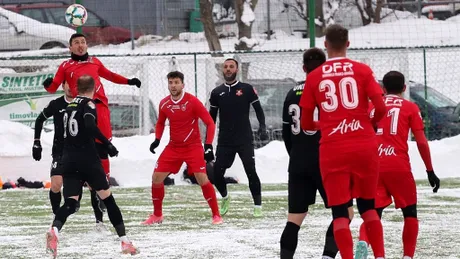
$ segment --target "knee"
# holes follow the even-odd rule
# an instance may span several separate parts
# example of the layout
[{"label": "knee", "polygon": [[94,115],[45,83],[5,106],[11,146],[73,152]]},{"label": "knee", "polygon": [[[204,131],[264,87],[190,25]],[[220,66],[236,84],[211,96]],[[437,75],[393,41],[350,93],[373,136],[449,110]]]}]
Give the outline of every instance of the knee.
[{"label": "knee", "polygon": [[347,204],[341,204],[343,205],[332,206],[332,211],[333,219],[342,218],[349,218],[348,208]]},{"label": "knee", "polygon": [[409,206],[408,206],[402,209],[403,214],[404,218],[410,217],[417,218],[417,211],[416,204],[414,204]]},{"label": "knee", "polygon": [[72,198],[66,198],[64,205],[67,209],[69,212],[69,214],[72,214],[76,212],[77,204],[78,201]]},{"label": "knee", "polygon": [[366,212],[370,210],[375,209],[375,200],[373,199],[366,199],[358,198],[357,201],[357,205],[359,213],[362,215]]},{"label": "knee", "polygon": [[351,221],[354,217],[354,211],[353,206],[349,206],[348,209],[348,216],[350,220]]},{"label": "knee", "polygon": [[63,182],[62,181],[62,177],[58,176],[53,176],[51,179],[51,191],[55,193],[57,193],[61,191],[62,186]]}]

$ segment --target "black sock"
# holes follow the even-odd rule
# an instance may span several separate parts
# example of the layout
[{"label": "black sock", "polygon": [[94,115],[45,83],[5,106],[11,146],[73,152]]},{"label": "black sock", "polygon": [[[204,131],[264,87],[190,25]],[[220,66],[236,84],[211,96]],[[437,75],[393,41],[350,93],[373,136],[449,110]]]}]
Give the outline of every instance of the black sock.
[{"label": "black sock", "polygon": [[91,197],[91,202],[93,209],[96,220],[96,224],[98,222],[103,222],[103,214],[99,207],[98,203],[99,203],[98,199],[96,196],[96,191],[92,190],[90,191]]},{"label": "black sock", "polygon": [[301,227],[291,222],[287,222],[287,223],[281,237],[280,242],[280,246],[281,250],[280,255],[281,259],[292,259],[294,255],[297,246],[298,240],[298,233],[300,228]]},{"label": "black sock", "polygon": [[58,228],[58,230],[61,230],[66,221],[68,217],[69,216],[75,212],[75,208],[77,203],[77,201],[71,198],[67,198],[64,203],[63,206],[58,209],[54,220],[52,226]]},{"label": "black sock", "polygon": [[122,215],[120,210],[118,206],[115,201],[114,197],[111,194],[110,196],[103,200],[107,209],[107,211],[109,218],[119,237],[127,235],[126,234],[126,233]]},{"label": "black sock", "polygon": [[227,190],[227,186],[224,175],[226,170],[227,169],[215,165],[214,168],[214,184],[217,189],[222,197],[226,197],[228,194]]},{"label": "black sock", "polygon": [[323,256],[328,256],[334,258],[335,258],[339,250],[336,244],[333,233],[333,223],[331,222],[327,230],[325,239],[325,243],[323,252]]},{"label": "black sock", "polygon": [[248,177],[249,183],[249,188],[253,198],[254,204],[255,206],[260,205],[262,204],[261,197],[261,185],[260,180],[255,170],[254,171],[247,173],[249,172],[246,172]]},{"label": "black sock", "polygon": [[56,215],[57,212],[60,207],[61,199],[62,197],[61,192],[54,193],[51,189],[49,192],[50,203],[51,203],[53,213]]}]

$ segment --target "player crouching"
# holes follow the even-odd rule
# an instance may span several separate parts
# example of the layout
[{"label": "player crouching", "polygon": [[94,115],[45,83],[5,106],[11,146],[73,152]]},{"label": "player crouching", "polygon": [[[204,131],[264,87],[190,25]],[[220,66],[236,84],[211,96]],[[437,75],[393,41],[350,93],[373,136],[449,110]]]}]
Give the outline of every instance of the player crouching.
[{"label": "player crouching", "polygon": [[[203,195],[212,211],[212,224],[220,224],[223,222],[218,207],[215,190],[208,178],[206,172],[206,163],[214,160],[212,144],[215,133],[215,126],[214,122],[204,106],[196,97],[183,91],[184,87],[184,75],[180,72],[170,72],[167,76],[170,95],[165,98],[160,102],[159,109],[159,117],[156,126],[156,138],[150,147],[150,151],[155,154],[155,150],[159,145],[164,130],[166,118],[169,120],[170,130],[170,141],[161,154],[156,164],[152,178],[152,200],[154,209],[152,214],[141,224],[148,225],[163,222],[162,206],[165,192],[163,181],[170,173],[175,173],[179,172],[181,165],[186,162],[189,174],[193,174],[202,189]],[[198,122],[199,118],[207,125],[207,134],[205,144],[205,153],[202,146]]]}]

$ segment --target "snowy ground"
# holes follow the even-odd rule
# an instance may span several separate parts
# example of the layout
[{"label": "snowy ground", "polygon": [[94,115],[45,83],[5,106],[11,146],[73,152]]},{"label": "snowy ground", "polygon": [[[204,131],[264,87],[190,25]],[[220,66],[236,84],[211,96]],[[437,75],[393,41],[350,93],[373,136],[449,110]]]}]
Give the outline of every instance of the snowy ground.
[{"label": "snowy ground", "polygon": [[[167,187],[164,208],[165,219],[162,225],[143,226],[139,224],[151,213],[150,188],[114,188],[114,195],[122,210],[127,227],[128,235],[139,248],[141,253],[133,258],[262,258],[279,258],[279,239],[285,225],[287,206],[287,184],[265,184],[263,186],[264,218],[253,219],[251,200],[247,185],[230,185],[229,189],[232,201],[229,213],[224,218],[224,225],[212,226],[210,212],[198,186],[177,186]],[[1,192],[0,197],[2,225],[0,227],[0,244],[1,258],[48,258],[45,253],[45,234],[52,219],[47,190],[14,190]],[[418,186],[420,230],[416,258],[425,259],[449,259],[460,258],[460,250],[458,243],[460,220],[457,212],[460,208],[460,180],[449,180],[436,195],[424,183]],[[94,222],[88,192],[85,192],[80,211],[75,215],[71,216],[60,235],[58,258],[132,258],[119,254],[120,247],[112,228],[112,233],[101,234],[94,231]],[[299,233],[299,243],[296,258],[319,258],[321,254],[326,230],[331,218],[329,210],[324,209],[318,196],[316,205],[312,207],[303,227]],[[400,211],[388,208],[383,217],[387,258],[401,258],[402,252],[401,238],[402,216]],[[351,225],[354,238],[362,220],[356,215]]]}]

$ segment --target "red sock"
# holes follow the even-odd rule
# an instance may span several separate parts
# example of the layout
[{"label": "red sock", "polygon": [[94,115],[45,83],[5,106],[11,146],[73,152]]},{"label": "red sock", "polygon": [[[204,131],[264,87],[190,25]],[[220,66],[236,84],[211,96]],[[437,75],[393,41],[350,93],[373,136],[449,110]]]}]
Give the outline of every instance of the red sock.
[{"label": "red sock", "polygon": [[341,255],[342,259],[353,259],[353,242],[351,232],[349,226],[350,220],[347,218],[338,218],[333,221],[334,240],[335,238],[336,243]]},{"label": "red sock", "polygon": [[154,210],[154,215],[160,217],[158,216],[162,216],[162,205],[165,193],[164,188],[164,182],[157,184],[152,183],[152,198]]},{"label": "red sock", "polygon": [[361,215],[362,219],[363,218],[369,242],[371,246],[375,257],[385,257],[384,247],[383,228],[379,217],[375,209],[368,211]]},{"label": "red sock", "polygon": [[366,229],[364,221],[360,226],[359,233],[359,241],[365,241],[368,245],[369,243],[369,242]]},{"label": "red sock", "polygon": [[412,258],[414,257],[419,227],[418,219],[413,217],[408,217],[404,219],[403,236],[402,235],[404,251],[404,256],[408,256]]},{"label": "red sock", "polygon": [[203,195],[206,200],[208,202],[210,209],[211,207],[212,214],[213,216],[218,215],[220,216],[216,195],[213,185],[208,181],[208,182],[204,184],[201,186]]},{"label": "red sock", "polygon": [[101,159],[101,163],[104,171],[106,175],[108,181],[109,181],[110,175],[110,164],[109,159]]}]

